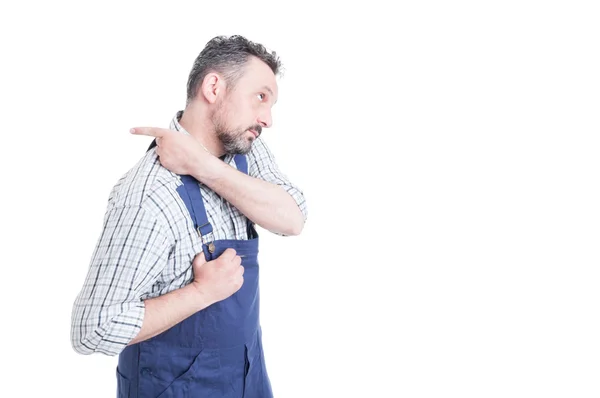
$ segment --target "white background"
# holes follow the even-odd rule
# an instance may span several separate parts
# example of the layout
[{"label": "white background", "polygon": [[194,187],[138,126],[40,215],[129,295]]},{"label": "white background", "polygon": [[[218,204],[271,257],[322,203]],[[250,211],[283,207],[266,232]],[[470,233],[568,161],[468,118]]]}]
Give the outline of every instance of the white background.
[{"label": "white background", "polygon": [[115,397],[115,357],[78,355],[69,347],[70,313],[98,237],[110,188],[144,153],[151,139],[128,134],[133,126],[167,126],[173,114],[184,106],[186,80],[193,61],[208,40],[218,34],[242,34],[279,52],[285,67],[272,129],[263,132],[283,171],[306,192],[310,217],[301,237],[281,238],[262,232],[262,319],[267,363],[276,397],[600,397],[599,247],[600,230],[599,193],[600,15],[590,1],[410,2],[388,6],[374,0],[351,6],[346,2],[177,2],[44,2],[4,2],[0,9],[1,71],[0,76],[1,154],[2,302],[1,355],[3,366],[2,397]]}]

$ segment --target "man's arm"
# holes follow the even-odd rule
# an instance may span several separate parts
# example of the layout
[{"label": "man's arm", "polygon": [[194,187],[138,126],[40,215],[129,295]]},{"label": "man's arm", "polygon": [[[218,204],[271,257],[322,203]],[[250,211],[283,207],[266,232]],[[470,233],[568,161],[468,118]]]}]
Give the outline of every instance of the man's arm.
[{"label": "man's arm", "polygon": [[198,180],[201,181],[237,208],[251,220],[262,227],[272,232],[282,235],[299,235],[304,227],[305,218],[295,199],[281,186],[240,172],[217,158],[213,158],[191,174]]},{"label": "man's arm", "polygon": [[146,209],[136,206],[114,208],[107,213],[103,232],[96,247],[85,283],[73,306],[71,332],[71,340],[74,350],[82,354],[103,353],[107,355],[117,355],[127,346],[147,339],[159,334],[204,308],[231,295],[241,287],[243,281],[241,259],[231,248],[214,260],[206,263],[203,253],[195,257],[192,266],[194,278],[190,284],[161,296],[142,301],[142,297],[148,292],[167,263],[172,244],[163,232],[165,228]]},{"label": "man's arm", "polygon": [[248,156],[250,175],[246,175],[229,166],[216,157],[206,153],[195,138],[172,130],[146,127],[132,129],[133,134],[149,135],[157,138],[157,151],[162,165],[176,174],[191,175],[209,187],[237,208],[252,221],[269,231],[282,235],[298,235],[302,230],[307,217],[306,204],[302,192],[291,185],[279,170],[273,156],[260,138],[256,139]]},{"label": "man's arm", "polygon": [[104,228],[95,249],[87,276],[81,291],[75,301],[72,312],[71,341],[74,350],[82,354],[103,353],[107,355],[117,355],[139,332],[142,326],[146,308],[141,298],[151,287],[166,264],[171,246],[160,223],[146,210],[139,206],[114,207],[106,213]]},{"label": "man's arm", "polygon": [[132,345],[153,337],[167,330],[197,312],[207,307],[210,303],[202,299],[196,287],[191,283],[181,288],[170,292],[161,296],[145,300],[145,312],[142,325],[138,334],[126,345]]},{"label": "man's arm", "polygon": [[155,336],[163,332],[197,312],[218,301],[224,300],[242,287],[244,270],[241,264],[241,257],[236,254],[235,250],[229,248],[220,256],[216,259],[207,263],[202,252],[193,261],[194,280],[190,284],[161,296],[145,300],[146,309],[142,327],[139,333],[128,345],[132,345]]}]

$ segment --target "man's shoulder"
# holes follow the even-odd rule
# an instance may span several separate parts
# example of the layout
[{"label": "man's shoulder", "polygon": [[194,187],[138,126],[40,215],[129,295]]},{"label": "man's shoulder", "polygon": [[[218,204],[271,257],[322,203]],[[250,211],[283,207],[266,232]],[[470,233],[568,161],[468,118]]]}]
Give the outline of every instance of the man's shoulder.
[{"label": "man's shoulder", "polygon": [[122,176],[112,189],[109,199],[109,203],[115,207],[127,207],[142,206],[149,201],[156,201],[159,197],[161,202],[167,204],[170,199],[176,192],[177,187],[181,184],[179,176],[173,173],[161,165],[158,157],[154,148],[146,153],[137,163]]}]

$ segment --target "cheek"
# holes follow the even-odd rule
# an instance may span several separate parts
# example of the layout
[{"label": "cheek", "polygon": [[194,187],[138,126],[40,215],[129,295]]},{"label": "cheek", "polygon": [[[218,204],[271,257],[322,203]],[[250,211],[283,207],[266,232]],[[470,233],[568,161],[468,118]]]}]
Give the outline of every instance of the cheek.
[{"label": "cheek", "polygon": [[248,128],[256,123],[257,115],[259,110],[259,106],[255,103],[255,102],[245,103],[241,105],[238,109],[238,111],[233,114],[234,119],[239,126],[245,129]]},{"label": "cheek", "polygon": [[252,124],[256,123],[256,122],[261,111],[261,106],[265,106],[257,101],[252,102],[252,106],[248,108],[249,110],[247,114],[248,118],[248,119]]},{"label": "cheek", "polygon": [[237,99],[231,101],[225,110],[224,115],[227,119],[226,119],[231,127],[236,126],[236,130],[245,130],[256,124],[257,115],[260,110],[260,104],[258,101],[250,99],[251,100],[237,98]]}]

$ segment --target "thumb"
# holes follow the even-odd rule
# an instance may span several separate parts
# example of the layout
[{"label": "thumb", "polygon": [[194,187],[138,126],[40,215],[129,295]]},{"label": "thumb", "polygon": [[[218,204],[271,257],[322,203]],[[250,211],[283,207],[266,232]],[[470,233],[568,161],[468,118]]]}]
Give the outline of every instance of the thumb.
[{"label": "thumb", "polygon": [[196,256],[193,261],[195,264],[200,265],[204,264],[207,262],[203,251],[200,251]]}]

